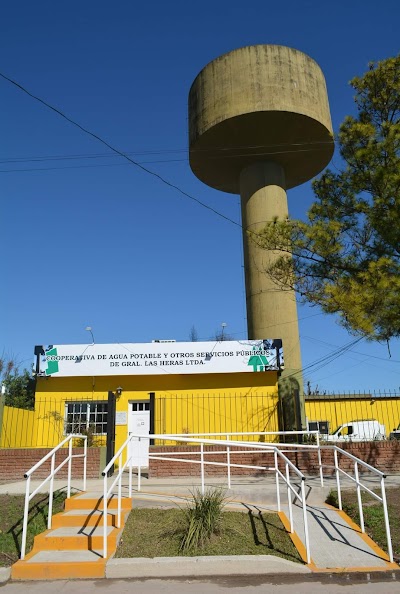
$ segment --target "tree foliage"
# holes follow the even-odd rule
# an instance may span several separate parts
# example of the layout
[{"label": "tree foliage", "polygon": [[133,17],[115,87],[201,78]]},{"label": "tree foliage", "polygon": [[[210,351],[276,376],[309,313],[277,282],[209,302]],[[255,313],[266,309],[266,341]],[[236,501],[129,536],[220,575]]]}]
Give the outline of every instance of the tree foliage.
[{"label": "tree foliage", "polygon": [[193,324],[189,332],[189,340],[192,342],[198,342],[198,333],[196,328]]},{"label": "tree foliage", "polygon": [[0,359],[0,382],[5,391],[5,405],[14,407],[31,409],[34,407],[35,387],[35,381],[31,373],[27,370],[20,371],[17,365],[13,359],[2,356]]},{"label": "tree foliage", "polygon": [[225,329],[217,329],[214,335],[209,339],[212,341],[222,342],[223,341],[233,341],[234,337],[230,334],[225,331]]},{"label": "tree foliage", "polygon": [[344,166],[336,172],[328,169],[312,184],[316,199],[308,213],[308,221],[289,220],[272,222],[254,239],[265,249],[278,251],[277,259],[266,272],[283,288],[294,287],[306,302],[320,306],[324,312],[338,314],[341,323],[350,331],[372,340],[387,340],[400,335],[400,55],[370,65],[364,76],[354,78],[350,83],[355,90],[356,116],[347,116],[341,126],[338,137],[338,145]]}]

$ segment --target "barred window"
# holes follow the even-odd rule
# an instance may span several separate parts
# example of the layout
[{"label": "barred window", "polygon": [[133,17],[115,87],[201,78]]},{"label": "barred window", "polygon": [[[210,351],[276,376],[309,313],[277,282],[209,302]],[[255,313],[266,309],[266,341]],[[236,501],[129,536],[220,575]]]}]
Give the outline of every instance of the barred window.
[{"label": "barred window", "polygon": [[95,434],[107,434],[107,421],[108,405],[107,401],[94,402],[66,402],[65,407],[64,434],[79,433],[85,433],[90,429]]}]

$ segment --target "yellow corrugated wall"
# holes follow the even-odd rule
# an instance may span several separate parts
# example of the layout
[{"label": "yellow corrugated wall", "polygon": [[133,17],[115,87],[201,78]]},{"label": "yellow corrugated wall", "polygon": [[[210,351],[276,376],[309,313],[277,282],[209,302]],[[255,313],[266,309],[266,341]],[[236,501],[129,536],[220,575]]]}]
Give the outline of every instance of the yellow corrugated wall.
[{"label": "yellow corrugated wall", "polygon": [[306,414],[308,421],[329,421],[330,425],[329,430],[331,434],[342,424],[357,420],[373,419],[384,425],[387,438],[393,429],[399,425],[400,421],[400,398],[381,397],[373,398],[339,398],[330,398],[326,400],[321,399],[317,400],[306,400],[305,406]]},{"label": "yellow corrugated wall", "polygon": [[4,406],[3,413],[3,420],[0,443],[0,447],[5,448],[36,447],[35,416],[35,412],[31,410]]},{"label": "yellow corrugated wall", "polygon": [[[126,413],[126,421],[116,426],[116,450],[121,446],[128,434],[128,416],[129,402],[138,400],[148,401],[152,392],[155,396],[155,432],[160,434],[173,433],[198,433],[268,431],[275,431],[279,429],[278,412],[277,378],[275,373],[216,374],[212,375],[135,377],[131,376],[88,378],[38,378],[36,396],[35,411],[5,407],[0,447],[54,447],[64,438],[65,401],[107,400],[108,390],[115,390],[119,385],[124,389],[117,401],[117,412]],[[305,408],[308,421],[329,421],[331,433],[341,424],[352,420],[375,419],[385,425],[387,436],[400,422],[400,398],[388,397],[367,398],[358,396],[352,398],[339,396],[335,398],[306,399]],[[100,444],[106,439],[100,435],[96,440]]]},{"label": "yellow corrugated wall", "polygon": [[122,394],[117,400],[117,412],[126,414],[126,423],[119,417],[116,429],[116,452],[128,436],[128,417],[129,401],[149,401],[150,393],[155,393],[155,433],[186,433],[242,431],[278,431],[278,411],[277,374],[273,372],[258,373],[171,375],[155,376],[85,377],[63,378],[38,378],[36,392],[36,422],[37,446],[53,447],[63,438],[65,401],[107,400],[108,390],[115,391],[119,385],[123,388]]}]

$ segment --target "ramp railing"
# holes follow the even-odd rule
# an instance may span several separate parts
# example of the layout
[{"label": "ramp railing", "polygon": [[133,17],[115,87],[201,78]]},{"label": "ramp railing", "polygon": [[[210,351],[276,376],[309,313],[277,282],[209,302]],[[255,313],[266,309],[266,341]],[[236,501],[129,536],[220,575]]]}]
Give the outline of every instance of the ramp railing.
[{"label": "ramp railing", "polygon": [[[362,499],[362,491],[366,492],[375,499],[382,503],[387,544],[388,555],[390,562],[393,562],[393,552],[390,527],[385,486],[385,481],[386,475],[374,467],[346,451],[335,445],[327,446],[323,445],[320,449],[325,450],[333,450],[334,467],[337,489],[339,510],[342,510],[341,476],[344,476],[356,485],[357,497],[361,531],[365,534],[365,526]],[[360,478],[360,468],[366,470],[378,479],[381,495],[379,495],[367,486]],[[344,458],[352,461],[354,476],[340,467],[339,454]],[[324,468],[329,466],[324,464]]]},{"label": "ramp railing", "polygon": [[[53,496],[54,492],[54,478],[64,465],[68,463],[67,480],[67,498],[70,498],[71,494],[72,462],[73,458],[83,458],[83,491],[86,491],[87,455],[87,436],[79,434],[70,434],[24,474],[26,481],[26,486],[24,510],[23,525],[21,545],[21,560],[25,559],[28,520],[29,510],[29,504],[32,499],[37,493],[41,492],[42,487],[49,482],[49,502],[47,522],[47,528],[51,530],[52,524]],[[50,458],[50,471],[46,478],[31,493],[30,490],[31,479],[35,472]],[[83,454],[72,454],[73,438],[84,439],[84,450]],[[56,468],[55,466],[56,452],[68,444],[68,454]]]},{"label": "ramp railing", "polygon": [[[121,528],[122,498],[122,480],[124,471],[128,468],[129,472],[129,479],[128,492],[130,499],[132,496],[132,472],[131,457],[129,453],[130,446],[133,436],[129,436],[106,466],[102,472],[103,480],[103,557],[106,558],[108,553],[107,530],[107,517],[108,513],[109,499],[113,494],[115,486],[118,485],[117,489],[117,512],[116,527]],[[109,473],[112,472],[112,467],[118,464],[118,470],[115,476],[109,477]],[[112,478],[110,485],[109,478]]]},{"label": "ramp railing", "polygon": [[[134,441],[148,440],[173,441],[183,444],[199,445],[199,452],[189,451],[149,453],[149,459],[165,461],[177,461],[189,464],[196,464],[200,466],[201,492],[205,493],[205,466],[221,466],[227,468],[228,480],[228,488],[230,488],[230,468],[241,468],[252,469],[265,472],[273,472],[275,476],[277,505],[278,511],[281,511],[281,503],[280,484],[282,480],[286,487],[290,527],[290,532],[294,533],[293,508],[293,500],[292,496],[300,502],[303,512],[304,534],[307,564],[311,561],[306,499],[305,488],[305,476],[275,444],[234,441],[230,439],[209,439],[192,436],[164,435],[150,434],[145,436],[141,435],[131,434],[102,472],[104,478],[103,495],[103,557],[107,558],[107,518],[109,499],[118,484],[117,496],[118,504],[117,527],[121,526],[122,490],[122,474],[128,467],[129,473],[128,497],[132,497],[132,458],[130,446]],[[232,447],[236,454],[268,452],[272,455],[273,465],[268,467],[255,464],[232,463],[231,459]],[[137,491],[141,492],[141,480],[142,468],[140,461],[134,465],[137,469]],[[118,470],[110,485],[108,474],[114,463],[118,463]],[[218,461],[206,459],[208,454],[225,457],[225,460]],[[293,474],[301,483],[300,494],[293,483]],[[217,445],[220,449],[216,451],[208,451],[204,448],[208,445]]]},{"label": "ramp railing", "polygon": [[[290,431],[273,431],[251,432],[202,433],[180,434],[174,434],[164,435],[164,437],[174,440],[179,437],[183,438],[188,437],[197,437],[202,438],[221,437],[228,441],[232,438],[237,442],[248,444],[249,440],[244,442],[238,439],[239,436],[258,436],[259,438],[272,437],[277,437],[278,441],[270,442],[262,442],[266,445],[271,445],[279,448],[281,452],[285,453],[304,450],[317,450],[317,455],[321,487],[324,486],[324,480],[322,466],[322,461],[320,445],[321,438],[318,430],[292,430]],[[309,443],[296,443],[278,442],[280,437],[294,437],[297,436],[302,439],[306,438],[316,443]],[[227,448],[227,455],[228,463],[227,467],[228,483],[228,488],[231,488],[231,477],[229,461],[230,457],[229,445]]]}]

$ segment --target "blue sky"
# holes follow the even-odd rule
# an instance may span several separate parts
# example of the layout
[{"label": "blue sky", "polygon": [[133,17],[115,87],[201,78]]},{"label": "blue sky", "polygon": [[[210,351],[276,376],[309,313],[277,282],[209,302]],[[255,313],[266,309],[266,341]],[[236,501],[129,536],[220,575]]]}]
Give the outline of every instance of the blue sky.
[{"label": "blue sky", "polygon": [[[237,340],[247,337],[240,229],[131,165],[4,80],[0,79],[1,136],[0,157],[2,266],[0,300],[0,351],[14,356],[25,366],[30,366],[34,344],[84,343],[91,339],[84,327],[91,325],[96,342],[146,342],[158,337],[187,340],[193,324],[200,339],[210,339],[225,321],[228,333]],[[195,76],[211,59],[241,46],[263,43],[288,45],[307,53],[319,63],[326,76],[334,130],[354,107],[349,79],[366,71],[368,62],[398,54],[400,6],[395,0],[375,1],[251,1],[244,4],[225,1],[182,2],[82,1],[58,2],[18,0],[3,6],[0,27],[1,71],[138,161],[233,220],[240,222],[239,197],[218,192],[202,184],[191,172],[187,157],[187,95]],[[386,345],[372,345],[363,341],[328,365],[307,367],[353,339],[337,325],[336,320],[304,305],[298,308],[305,379],[326,390],[400,389],[400,341],[391,343],[391,360]],[[303,217],[314,198],[309,182],[288,192],[291,217]],[[278,337],[279,329],[274,328],[270,337]],[[340,164],[337,153],[332,164]]]}]

